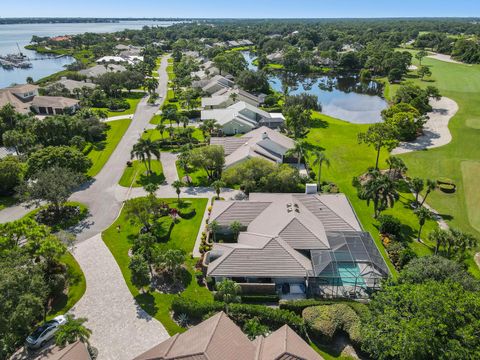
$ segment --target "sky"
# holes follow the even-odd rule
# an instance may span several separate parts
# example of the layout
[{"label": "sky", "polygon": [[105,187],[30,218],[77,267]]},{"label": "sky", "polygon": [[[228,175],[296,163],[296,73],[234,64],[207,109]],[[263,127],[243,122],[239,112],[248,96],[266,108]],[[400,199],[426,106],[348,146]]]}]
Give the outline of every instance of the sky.
[{"label": "sky", "polygon": [[229,18],[316,18],[361,17],[365,18],[378,17],[480,17],[480,0],[407,0],[396,1],[386,0],[212,0],[84,0],[78,1],[60,0],[28,0],[16,1],[0,0],[1,8],[0,17],[164,17]]}]

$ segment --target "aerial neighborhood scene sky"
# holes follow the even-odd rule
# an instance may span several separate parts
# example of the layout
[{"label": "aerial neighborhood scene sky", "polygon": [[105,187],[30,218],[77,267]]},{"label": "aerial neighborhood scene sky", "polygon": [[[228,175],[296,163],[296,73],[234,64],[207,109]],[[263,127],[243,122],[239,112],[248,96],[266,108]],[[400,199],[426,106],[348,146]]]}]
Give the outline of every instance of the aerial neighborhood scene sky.
[{"label": "aerial neighborhood scene sky", "polygon": [[465,0],[455,1],[454,6],[451,1],[443,0],[405,0],[400,3],[378,0],[341,0],[337,1],[315,0],[246,0],[239,3],[223,0],[210,0],[206,1],[186,0],[175,1],[153,0],[122,1],[108,0],[99,1],[93,0],[86,0],[79,2],[61,2],[53,0],[38,1],[28,0],[18,3],[14,2],[2,7],[2,17],[31,16],[60,17],[78,16],[83,17],[160,17],[231,18],[326,18],[387,17],[465,17],[478,16],[480,12],[480,5],[477,1]]},{"label": "aerial neighborhood scene sky", "polygon": [[203,0],[80,0],[2,1],[0,15],[0,360],[449,360],[480,359],[480,1],[385,0]]}]

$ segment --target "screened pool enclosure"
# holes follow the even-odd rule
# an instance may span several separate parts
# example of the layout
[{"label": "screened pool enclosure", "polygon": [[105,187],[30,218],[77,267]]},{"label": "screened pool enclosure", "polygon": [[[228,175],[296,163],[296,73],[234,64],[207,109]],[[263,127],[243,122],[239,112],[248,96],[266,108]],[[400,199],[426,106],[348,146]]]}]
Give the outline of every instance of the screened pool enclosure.
[{"label": "screened pool enclosure", "polygon": [[379,289],[382,280],[388,276],[389,271],[370,234],[365,232],[328,232],[327,235],[331,249],[311,251],[311,259],[313,266],[313,276],[309,278],[309,288],[313,295],[325,297],[340,297],[361,298],[368,297],[372,291]]}]

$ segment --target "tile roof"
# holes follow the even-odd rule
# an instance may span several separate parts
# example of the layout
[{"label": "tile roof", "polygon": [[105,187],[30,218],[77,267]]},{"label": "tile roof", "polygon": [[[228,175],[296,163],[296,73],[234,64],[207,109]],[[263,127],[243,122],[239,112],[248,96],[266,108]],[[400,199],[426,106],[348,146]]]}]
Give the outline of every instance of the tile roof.
[{"label": "tile roof", "polygon": [[135,358],[135,360],[208,360],[225,360],[229,359],[242,360],[250,360],[254,359],[255,353],[255,346],[229,318],[225,313],[220,312],[207,320],[181,334],[177,334]]},{"label": "tile roof", "polygon": [[32,106],[37,107],[46,107],[61,108],[61,109],[73,107],[79,103],[79,100],[64,97],[50,96],[36,96],[32,102]]},{"label": "tile roof", "polygon": [[266,337],[261,336],[256,340],[257,344],[257,351],[256,360],[322,360],[323,358],[317,353],[297,334],[288,326],[285,325]]},{"label": "tile roof", "polygon": [[75,342],[76,343],[69,344],[62,348],[56,346],[51,349],[47,351],[42,351],[41,355],[35,359],[40,360],[91,360],[89,353],[85,344],[79,341]]},{"label": "tile roof", "polygon": [[[249,276],[262,277],[304,277],[313,270],[312,265],[310,260],[296,251],[280,238],[246,232],[241,232],[238,240],[238,244],[223,244],[222,249],[231,248],[222,254],[219,258],[212,261],[209,265],[207,273],[210,276],[249,277]],[[213,251],[217,250],[214,243]]]}]

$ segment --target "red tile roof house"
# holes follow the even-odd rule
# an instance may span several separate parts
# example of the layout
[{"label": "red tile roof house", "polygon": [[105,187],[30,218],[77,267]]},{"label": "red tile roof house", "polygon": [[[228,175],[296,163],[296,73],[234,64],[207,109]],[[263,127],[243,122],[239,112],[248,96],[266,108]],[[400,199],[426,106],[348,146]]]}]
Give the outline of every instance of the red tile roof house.
[{"label": "red tile roof house", "polygon": [[[215,201],[211,213],[210,222],[216,221],[219,228],[215,237],[217,241],[210,252],[205,255],[204,263],[207,267],[206,273],[218,282],[224,279],[231,279],[241,284],[243,292],[247,292],[251,289],[265,288],[265,290],[274,288],[281,298],[289,299],[304,298],[309,296],[330,297],[367,298],[373,291],[379,289],[382,280],[389,275],[388,269],[370,234],[363,231],[359,222],[347,198],[342,194],[300,194],[250,193],[248,201]],[[230,226],[234,220],[239,222],[244,226],[236,241],[232,242]]]},{"label": "red tile roof house", "polygon": [[175,335],[139,356],[134,360],[324,360],[302,338],[286,325],[265,337],[261,336],[252,341],[233,323],[224,312],[220,312],[194,327],[183,333]]}]

